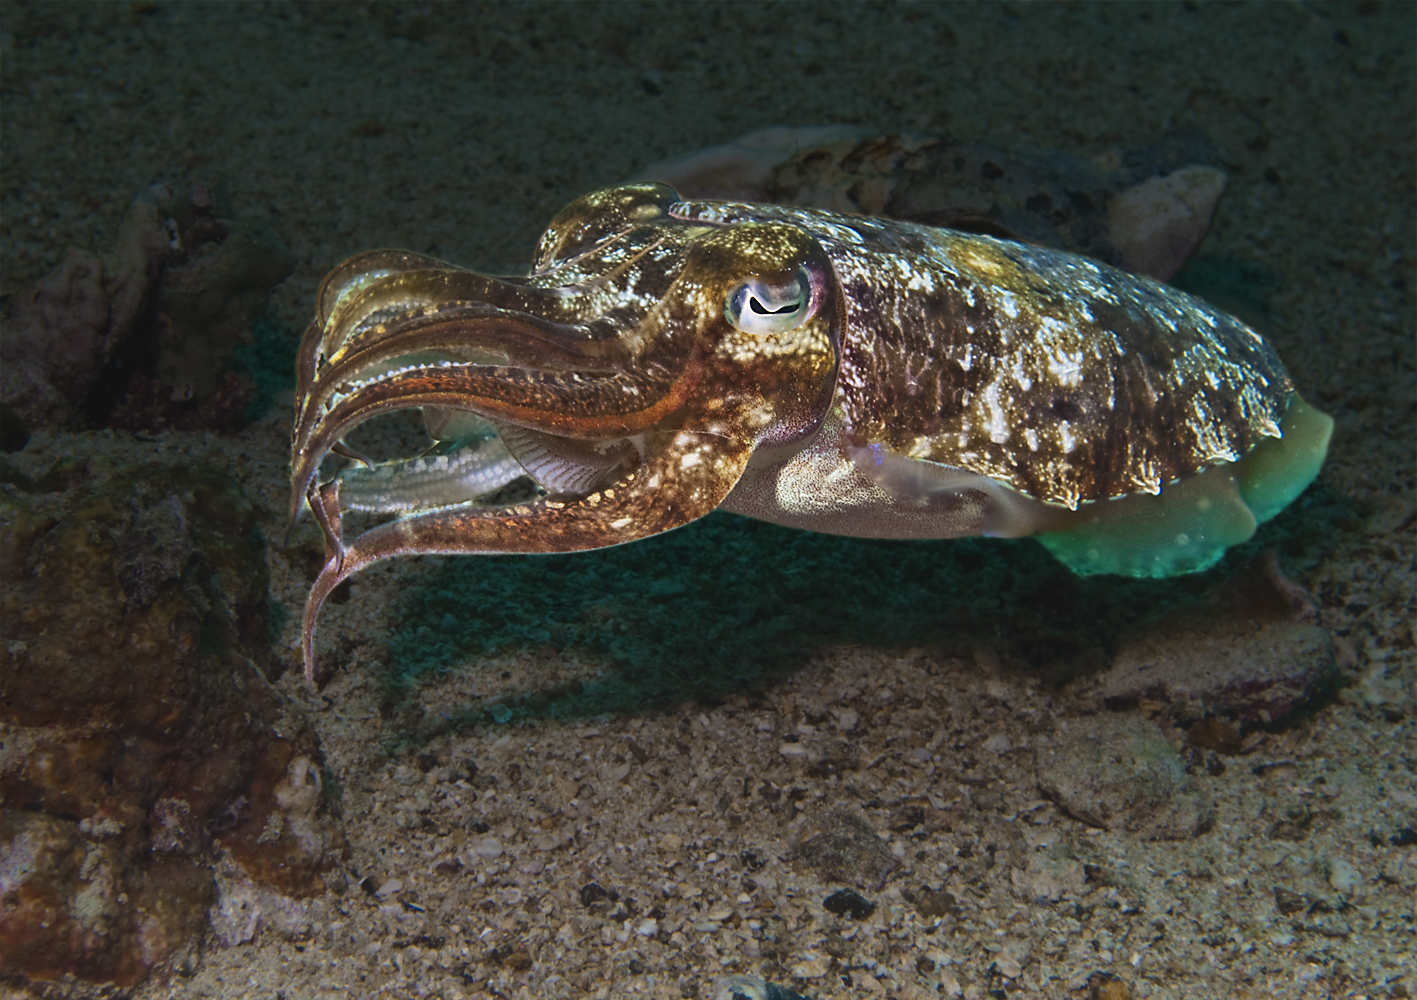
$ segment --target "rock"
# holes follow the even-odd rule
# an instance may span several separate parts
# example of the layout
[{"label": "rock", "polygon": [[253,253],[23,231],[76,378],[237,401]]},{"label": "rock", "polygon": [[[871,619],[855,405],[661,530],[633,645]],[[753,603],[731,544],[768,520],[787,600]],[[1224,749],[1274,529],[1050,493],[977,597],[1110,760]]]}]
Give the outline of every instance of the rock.
[{"label": "rock", "polygon": [[1211,714],[1238,720],[1244,726],[1279,724],[1335,685],[1333,643],[1327,630],[1305,623],[1269,623],[1256,626],[1208,621],[1201,617],[1189,623],[1174,621],[1131,640],[1119,652],[1110,671],[1103,678],[1102,695],[1112,701],[1128,701],[1143,696],[1167,702],[1167,716],[1183,723]]},{"label": "rock", "polygon": [[895,859],[872,828],[857,815],[839,809],[830,811],[809,821],[796,836],[793,848],[787,859],[797,870],[814,875],[824,882],[842,882],[872,889],[880,888],[895,865]]},{"label": "rock", "polygon": [[227,474],[200,463],[135,467],[76,495],[63,516],[26,520],[22,496],[7,500],[0,514],[0,610],[9,638],[0,667],[0,816],[0,867],[25,905],[0,909],[0,948],[6,971],[37,983],[66,973],[127,988],[159,966],[187,965],[216,896],[212,861],[222,858],[221,935],[234,941],[265,926],[289,926],[288,901],[323,891],[320,872],[331,864],[340,838],[324,808],[317,741],[300,716],[271,688],[265,547],[250,503]]},{"label": "rock", "polygon": [[299,900],[252,881],[237,866],[224,866],[217,874],[217,900],[208,913],[211,929],[218,942],[226,948],[251,942],[266,928],[288,939],[310,932],[311,921],[305,904]]},{"label": "rock", "polygon": [[827,912],[840,916],[846,916],[853,920],[864,920],[875,912],[876,904],[851,890],[843,889],[832,894],[824,900],[823,907]]},{"label": "rock", "polygon": [[1212,796],[1197,788],[1187,774],[1182,759],[1157,725],[1136,716],[1109,713],[1061,721],[1051,745],[1037,753],[1036,770],[1040,791],[1081,822],[1108,830],[1123,830],[1149,840],[1183,840],[1204,832],[1213,823],[1215,808]]},{"label": "rock", "polygon": [[[1115,706],[1145,699],[1160,702],[1167,719],[1188,727],[1210,715],[1235,720],[1241,729],[1280,723],[1334,689],[1339,678],[1332,635],[1313,622],[1317,608],[1309,594],[1283,576],[1272,553],[1267,553],[1220,586],[1204,606],[1180,609],[1151,626],[1124,639],[1110,669],[1098,678],[1098,693]],[[1213,742],[1200,745],[1223,749]]]},{"label": "rock", "polygon": [[64,262],[31,290],[18,293],[8,306],[0,336],[0,399],[31,431],[103,426],[144,427],[162,426],[227,428],[237,426],[253,388],[232,366],[232,349],[249,338],[250,324],[265,311],[269,292],[294,270],[294,257],[271,236],[220,216],[209,187],[199,184],[186,193],[158,184],[137,195],[129,206],[113,250],[103,256],[73,248]]},{"label": "rock", "polygon": [[120,836],[95,838],[82,833],[77,822],[44,813],[8,808],[0,811],[0,896],[5,900],[0,919],[0,967],[33,980],[58,980],[70,976],[128,986],[140,981],[154,963],[177,961],[195,946],[190,930],[201,926],[203,914],[213,894],[211,875],[185,859],[160,856],[135,865]]},{"label": "rock", "polygon": [[1165,281],[1175,276],[1195,252],[1208,231],[1213,213],[1226,185],[1226,174],[1212,167],[1188,166],[1163,176],[1153,177],[1117,195],[1108,207],[1108,235],[1129,270]]}]

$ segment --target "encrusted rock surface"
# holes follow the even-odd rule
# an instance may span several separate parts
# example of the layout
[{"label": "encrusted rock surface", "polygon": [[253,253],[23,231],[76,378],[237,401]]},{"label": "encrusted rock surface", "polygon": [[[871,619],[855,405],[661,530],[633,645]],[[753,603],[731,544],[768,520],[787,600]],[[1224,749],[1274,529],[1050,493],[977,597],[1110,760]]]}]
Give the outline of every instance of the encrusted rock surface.
[{"label": "encrusted rock surface", "polygon": [[[219,900],[210,865],[219,856],[233,872],[268,896],[291,900],[318,892],[337,836],[325,814],[317,740],[269,683],[268,571],[254,509],[233,479],[213,466],[199,463],[139,465],[93,487],[87,477],[44,476],[40,482],[67,487],[58,496],[7,487],[0,504],[2,570],[0,608],[7,638],[0,674],[0,950],[6,974],[40,984],[70,974],[84,980],[130,986],[158,967],[193,968],[208,908]],[[104,469],[84,467],[101,481]]]}]

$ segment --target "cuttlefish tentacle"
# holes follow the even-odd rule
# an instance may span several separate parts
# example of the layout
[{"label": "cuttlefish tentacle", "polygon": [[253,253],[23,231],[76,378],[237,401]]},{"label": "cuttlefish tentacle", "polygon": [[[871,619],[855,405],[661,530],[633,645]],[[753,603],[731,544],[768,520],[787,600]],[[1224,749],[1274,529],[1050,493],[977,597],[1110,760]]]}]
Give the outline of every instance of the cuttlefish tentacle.
[{"label": "cuttlefish tentacle", "polygon": [[[492,554],[572,552],[624,544],[685,525],[716,509],[741,476],[754,448],[750,440],[726,438],[715,434],[680,432],[660,442],[657,453],[627,479],[585,497],[573,499],[549,497],[505,510],[459,507],[423,512],[373,528],[330,557],[312,587],[304,612],[303,655],[308,671],[314,663],[313,644],[315,622],[323,601],[338,584],[376,561],[407,554]],[[697,457],[686,464],[684,456]]]},{"label": "cuttlefish tentacle", "polygon": [[307,500],[323,536],[327,563],[332,562],[337,565],[343,565],[345,551],[342,538],[341,483],[338,478],[316,487],[312,483],[307,494]]},{"label": "cuttlefish tentacle", "polygon": [[692,369],[671,375],[661,369],[638,375],[582,375],[575,373],[548,373],[496,366],[449,364],[445,367],[399,372],[359,388],[338,403],[313,426],[293,464],[292,477],[304,495],[326,452],[356,425],[384,412],[415,407],[465,410],[484,417],[553,433],[590,438],[625,437],[641,432],[680,404],[699,374]]}]

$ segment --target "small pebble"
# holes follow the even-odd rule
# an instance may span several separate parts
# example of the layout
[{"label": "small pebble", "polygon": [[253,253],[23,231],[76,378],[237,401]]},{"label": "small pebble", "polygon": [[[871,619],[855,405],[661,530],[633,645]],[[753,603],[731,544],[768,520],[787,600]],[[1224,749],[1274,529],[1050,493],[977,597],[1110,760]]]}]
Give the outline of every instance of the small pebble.
[{"label": "small pebble", "polygon": [[1351,895],[1363,885],[1364,880],[1357,868],[1343,858],[1331,858],[1328,863],[1328,883],[1335,891],[1345,895]]},{"label": "small pebble", "polygon": [[790,970],[793,976],[800,979],[809,979],[820,978],[826,974],[830,966],[829,960],[827,956],[808,953],[802,960],[791,966]]},{"label": "small pebble", "polygon": [[503,852],[503,846],[499,840],[493,837],[482,837],[473,842],[472,849],[477,855],[489,859],[499,857]]},{"label": "small pebble", "polygon": [[609,899],[610,895],[603,887],[593,882],[582,886],[579,892],[579,898],[582,905],[588,907],[595,903]]},{"label": "small pebble", "polygon": [[1008,736],[1003,733],[996,733],[983,742],[982,747],[985,750],[997,754],[1004,754],[1008,752],[1012,749],[1012,744]]},{"label": "small pebble", "polygon": [[728,975],[720,978],[714,982],[710,996],[714,1000],[806,1000],[801,995],[783,987],[765,981],[757,977],[744,975]]},{"label": "small pebble", "polygon": [[876,909],[875,903],[848,889],[842,889],[824,899],[823,907],[829,912],[839,916],[845,916],[855,920],[863,920],[869,917]]},{"label": "small pebble", "polygon": [[1126,983],[1111,973],[1101,972],[1095,972],[1088,978],[1089,1000],[1131,1000],[1131,991]]},{"label": "small pebble", "polygon": [[1022,973],[1022,966],[1015,957],[1005,951],[1000,953],[995,960],[995,964],[1000,974],[1009,979],[1017,979]]}]

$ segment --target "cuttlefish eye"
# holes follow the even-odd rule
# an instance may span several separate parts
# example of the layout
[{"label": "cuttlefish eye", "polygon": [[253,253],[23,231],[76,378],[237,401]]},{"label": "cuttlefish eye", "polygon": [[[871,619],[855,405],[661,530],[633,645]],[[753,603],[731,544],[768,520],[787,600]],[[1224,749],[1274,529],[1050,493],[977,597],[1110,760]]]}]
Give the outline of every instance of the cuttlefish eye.
[{"label": "cuttlefish eye", "polygon": [[805,268],[800,268],[794,278],[785,283],[755,278],[750,278],[734,288],[725,299],[725,317],[730,325],[742,332],[756,335],[782,333],[799,327],[811,317],[813,310],[811,280]]}]

